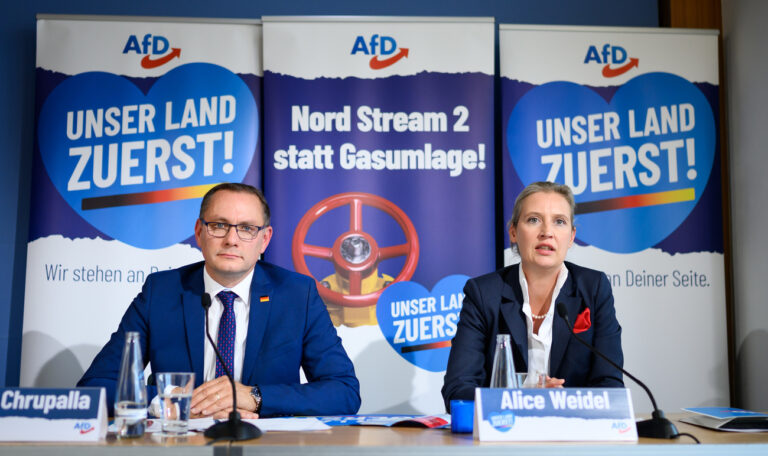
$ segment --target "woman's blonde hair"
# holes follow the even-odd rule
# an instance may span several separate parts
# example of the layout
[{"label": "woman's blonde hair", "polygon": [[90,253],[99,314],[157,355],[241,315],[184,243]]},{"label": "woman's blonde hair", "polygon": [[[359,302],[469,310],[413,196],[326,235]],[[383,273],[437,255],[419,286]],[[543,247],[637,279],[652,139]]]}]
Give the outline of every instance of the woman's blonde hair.
[{"label": "woman's blonde hair", "polygon": [[543,192],[557,193],[564,197],[570,208],[570,216],[572,228],[574,227],[575,201],[572,190],[568,186],[552,182],[542,181],[538,181],[530,184],[523,189],[517,197],[514,204],[512,215],[507,224],[507,232],[513,227],[517,227],[521,213],[523,201],[529,196],[536,193]]}]

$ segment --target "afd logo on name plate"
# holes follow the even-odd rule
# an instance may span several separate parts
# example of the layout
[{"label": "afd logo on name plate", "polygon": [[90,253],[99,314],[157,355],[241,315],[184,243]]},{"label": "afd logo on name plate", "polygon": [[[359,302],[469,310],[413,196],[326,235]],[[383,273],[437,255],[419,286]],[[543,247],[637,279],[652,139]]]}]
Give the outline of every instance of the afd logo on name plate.
[{"label": "afd logo on name plate", "polygon": [[74,430],[79,431],[80,434],[86,434],[96,430],[96,428],[91,423],[87,421],[82,421],[84,422],[76,422],[74,426]]},{"label": "afd logo on name plate", "polygon": [[144,55],[140,62],[142,68],[147,69],[151,69],[159,67],[170,62],[175,58],[181,59],[181,48],[171,47],[169,40],[165,37],[158,35],[146,34],[141,37],[134,35],[129,36],[122,51],[123,54],[131,54]]},{"label": "afd logo on name plate", "polygon": [[371,57],[369,61],[369,67],[374,70],[384,69],[393,65],[402,59],[409,56],[409,48],[398,48],[397,42],[394,37],[382,35],[374,34],[368,37],[360,35],[356,37],[351,51],[351,55],[355,55],[360,54]]},{"label": "afd logo on name plate", "polygon": [[587,49],[583,64],[593,64],[602,65],[602,75],[606,78],[613,78],[624,74],[633,69],[639,67],[639,58],[633,57],[629,57],[627,51],[623,47],[606,43],[601,46],[591,45]]},{"label": "afd logo on name plate", "polygon": [[250,89],[241,78],[223,67],[206,63],[194,63],[178,66],[156,80],[146,94],[125,77],[105,72],[86,72],[67,78],[52,91],[41,108],[38,127],[38,144],[44,166],[54,186],[75,212],[97,229],[111,237],[136,247],[151,249],[166,247],[185,240],[191,235],[198,211],[200,198],[217,182],[242,182],[256,152],[259,122],[256,102]]},{"label": "afd logo on name plate", "polygon": [[547,83],[529,90],[516,105],[510,115],[506,130],[508,149],[513,165],[523,184],[544,180],[563,183],[571,187],[576,199],[576,237],[589,244],[616,253],[637,252],[658,244],[668,236],[686,219],[698,202],[709,179],[715,155],[715,121],[710,103],[697,86],[679,76],[667,73],[649,73],[635,77],[620,87],[609,102],[590,87],[563,81]]}]

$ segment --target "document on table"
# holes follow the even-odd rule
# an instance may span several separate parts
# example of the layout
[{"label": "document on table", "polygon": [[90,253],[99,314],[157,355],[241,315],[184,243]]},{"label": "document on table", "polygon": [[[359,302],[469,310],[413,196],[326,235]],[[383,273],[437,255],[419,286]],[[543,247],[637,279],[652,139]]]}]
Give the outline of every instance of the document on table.
[{"label": "document on table", "polygon": [[449,414],[442,414],[429,416],[421,415],[396,415],[376,414],[374,415],[358,415],[326,416],[318,417],[322,422],[331,426],[346,426],[350,425],[369,426],[402,427],[412,427],[437,428],[450,427],[451,418]]},{"label": "document on table", "polygon": [[[273,431],[306,431],[327,430],[332,428],[315,417],[285,417],[282,418],[243,419],[243,421],[248,422],[256,426],[264,432]],[[211,418],[189,419],[189,429],[192,431],[203,431],[218,421]]]},{"label": "document on table", "polygon": [[695,414],[680,419],[680,421],[708,428],[722,431],[741,432],[768,432],[768,414],[727,407],[693,407],[682,409]]}]

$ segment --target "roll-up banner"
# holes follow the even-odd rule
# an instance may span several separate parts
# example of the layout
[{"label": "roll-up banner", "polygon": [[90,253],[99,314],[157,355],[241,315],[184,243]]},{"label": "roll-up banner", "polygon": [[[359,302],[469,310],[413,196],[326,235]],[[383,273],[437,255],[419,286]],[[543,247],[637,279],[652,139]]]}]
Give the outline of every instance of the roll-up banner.
[{"label": "roll-up banner", "polygon": [[228,180],[260,185],[260,155],[261,25],[258,21],[41,16],[37,23],[36,125],[22,351],[21,380],[22,386],[57,386],[74,384],[103,345],[149,273],[202,259],[193,237],[201,196],[214,184]]},{"label": "roll-up banner", "polygon": [[494,24],[491,18],[300,18],[264,17],[265,193],[273,208],[274,235],[265,259],[314,277],[335,326],[353,362],[361,385],[362,413],[436,413],[444,411],[440,390],[467,278],[495,269],[494,211],[493,114]]},{"label": "roll-up banner", "polygon": [[[697,30],[564,27],[500,25],[500,65],[502,100],[504,214],[510,217],[515,197],[525,185],[542,179],[570,185],[576,197],[576,242],[567,256],[570,261],[605,272],[612,284],[618,318],[622,326],[625,368],[648,383],[661,407],[669,411],[693,405],[725,405],[729,404],[720,166],[717,31]],[[651,410],[645,393],[625,377],[639,412]],[[517,257],[508,250],[504,261],[517,262]]]}]

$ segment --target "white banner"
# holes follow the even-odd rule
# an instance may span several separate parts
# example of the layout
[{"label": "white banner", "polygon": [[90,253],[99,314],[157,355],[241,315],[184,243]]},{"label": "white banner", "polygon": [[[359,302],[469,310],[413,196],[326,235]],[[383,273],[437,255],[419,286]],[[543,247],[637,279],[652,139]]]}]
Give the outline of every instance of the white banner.
[{"label": "white banner", "polygon": [[[526,184],[544,179],[570,185],[576,197],[576,240],[567,260],[605,272],[612,283],[618,320],[623,328],[622,338],[626,369],[647,383],[661,408],[671,411],[692,406],[729,404],[720,166],[717,32],[696,30],[564,27],[501,25],[500,34],[503,139],[504,215],[510,217],[515,196]],[[642,390],[625,377],[639,413],[650,411],[650,403]],[[506,264],[518,261],[507,248]]]},{"label": "white banner", "polygon": [[37,125],[26,286],[20,383],[24,386],[73,386],[106,341],[149,273],[201,260],[202,256],[192,239],[201,197],[209,187],[225,180],[259,184],[260,152],[261,25],[255,21],[177,20],[173,19],[45,16],[37,20]]}]

